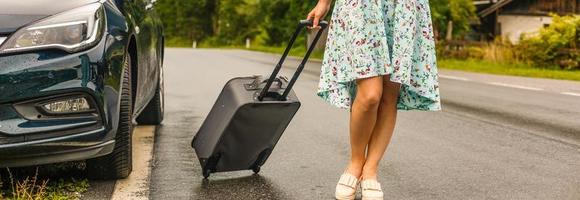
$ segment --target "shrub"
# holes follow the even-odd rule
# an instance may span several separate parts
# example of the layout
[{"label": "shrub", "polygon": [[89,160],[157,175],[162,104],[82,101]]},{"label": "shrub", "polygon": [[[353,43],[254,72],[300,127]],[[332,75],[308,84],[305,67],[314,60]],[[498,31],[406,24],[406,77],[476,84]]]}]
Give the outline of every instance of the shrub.
[{"label": "shrub", "polygon": [[485,60],[494,62],[498,63],[515,64],[524,62],[524,57],[523,59],[522,53],[519,49],[517,45],[515,45],[510,41],[506,38],[501,37],[497,37],[493,42],[489,43],[482,48],[482,59]]},{"label": "shrub", "polygon": [[579,46],[580,22],[580,16],[562,16],[552,15],[553,19],[553,23],[547,27],[541,29],[538,34],[531,36],[526,36],[524,35],[519,45],[525,57],[537,67],[547,68],[552,67],[558,67],[562,69],[573,69],[580,70],[580,52],[578,48]]},{"label": "shrub", "polygon": [[518,50],[518,46],[503,38],[499,37],[494,40],[495,41],[489,42],[461,41],[439,41],[437,48],[437,53],[439,57],[443,58],[462,59],[460,60],[472,59],[489,61],[494,63],[515,64],[523,63],[522,51]]}]

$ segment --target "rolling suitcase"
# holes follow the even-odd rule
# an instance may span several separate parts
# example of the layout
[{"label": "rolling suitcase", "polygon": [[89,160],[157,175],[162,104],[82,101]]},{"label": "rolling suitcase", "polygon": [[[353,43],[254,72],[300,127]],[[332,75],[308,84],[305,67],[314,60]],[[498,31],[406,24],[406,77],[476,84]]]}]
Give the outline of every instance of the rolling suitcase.
[{"label": "rolling suitcase", "polygon": [[210,112],[192,141],[192,147],[194,148],[202,168],[204,178],[208,178],[210,173],[243,170],[252,170],[257,174],[293,117],[301,105],[292,88],[303,69],[315,45],[321,36],[323,31],[328,26],[327,22],[320,22],[321,28],[318,32],[291,80],[277,76],[295,40],[305,27],[312,25],[311,21],[301,20],[284,53],[268,79],[263,80],[262,76],[240,77],[234,78],[228,81],[222,90]]}]

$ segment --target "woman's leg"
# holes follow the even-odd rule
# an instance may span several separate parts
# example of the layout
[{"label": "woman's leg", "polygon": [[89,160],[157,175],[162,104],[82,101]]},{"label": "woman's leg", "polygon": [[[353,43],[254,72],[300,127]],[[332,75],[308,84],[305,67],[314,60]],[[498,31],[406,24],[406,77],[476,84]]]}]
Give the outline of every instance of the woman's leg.
[{"label": "woman's leg", "polygon": [[368,149],[365,163],[363,169],[362,175],[364,179],[376,179],[378,165],[383,156],[392,137],[395,126],[397,115],[397,101],[400,89],[400,84],[389,81],[389,76],[385,76],[381,101],[378,110],[377,121],[368,144]]},{"label": "woman's leg", "polygon": [[383,77],[379,76],[370,78],[362,79],[357,80],[357,93],[352,108],[350,118],[350,133],[351,157],[347,172],[357,177],[360,177],[366,159],[365,157],[366,153],[365,151],[377,119],[377,114],[383,91]]}]

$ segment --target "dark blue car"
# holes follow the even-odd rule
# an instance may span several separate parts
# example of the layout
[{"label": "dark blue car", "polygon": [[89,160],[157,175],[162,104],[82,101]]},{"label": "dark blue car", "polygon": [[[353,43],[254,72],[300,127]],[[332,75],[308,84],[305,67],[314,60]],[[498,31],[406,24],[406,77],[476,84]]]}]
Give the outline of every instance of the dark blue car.
[{"label": "dark blue car", "polygon": [[0,8],[0,167],[18,167],[70,161],[86,160],[89,176],[96,178],[112,179],[128,177],[132,169],[131,146],[132,128],[134,123],[156,125],[163,121],[163,72],[162,68],[164,39],[162,25],[155,12],[155,0],[27,0],[23,1],[2,1]]}]

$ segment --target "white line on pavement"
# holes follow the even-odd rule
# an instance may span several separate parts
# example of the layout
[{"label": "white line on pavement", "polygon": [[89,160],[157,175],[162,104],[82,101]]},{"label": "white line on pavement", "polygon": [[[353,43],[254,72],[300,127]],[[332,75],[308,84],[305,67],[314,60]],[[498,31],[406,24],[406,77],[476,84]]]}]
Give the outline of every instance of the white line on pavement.
[{"label": "white line on pavement", "polygon": [[516,85],[508,84],[496,82],[488,82],[487,84],[495,85],[498,86],[509,87],[513,88],[529,90],[537,91],[541,91],[544,89],[531,87]]},{"label": "white line on pavement", "polygon": [[580,97],[580,93],[566,92],[562,92],[561,94],[565,95],[576,96]]},{"label": "white line on pavement", "polygon": [[149,184],[151,169],[151,164],[153,153],[154,136],[155,132],[155,126],[137,126],[134,130],[132,143],[133,153],[132,151],[133,161],[133,170],[129,177],[117,181],[112,196],[111,200],[145,200],[149,199]]},{"label": "white line on pavement", "polygon": [[444,75],[439,75],[440,78],[448,79],[457,80],[465,81],[469,81],[469,79],[461,77],[452,76]]}]

